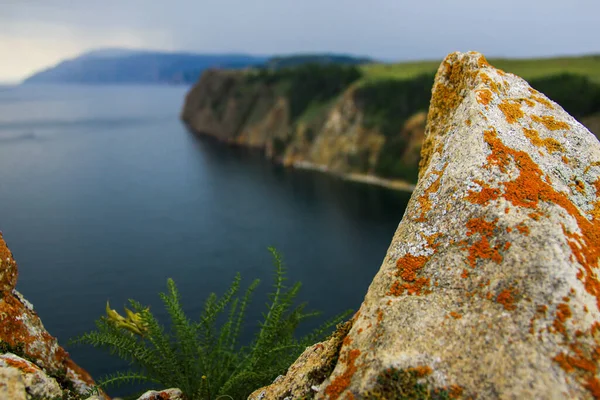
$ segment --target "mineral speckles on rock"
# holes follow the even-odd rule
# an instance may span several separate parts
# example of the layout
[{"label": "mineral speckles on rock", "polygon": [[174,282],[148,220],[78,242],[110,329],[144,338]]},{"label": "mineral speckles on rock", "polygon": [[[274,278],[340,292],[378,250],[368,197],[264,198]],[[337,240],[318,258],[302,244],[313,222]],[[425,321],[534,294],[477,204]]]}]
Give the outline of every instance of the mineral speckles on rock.
[{"label": "mineral speckles on rock", "polygon": [[0,234],[0,292],[9,292],[13,290],[16,284],[18,273],[17,267],[15,262],[10,251],[6,246],[2,234]]}]

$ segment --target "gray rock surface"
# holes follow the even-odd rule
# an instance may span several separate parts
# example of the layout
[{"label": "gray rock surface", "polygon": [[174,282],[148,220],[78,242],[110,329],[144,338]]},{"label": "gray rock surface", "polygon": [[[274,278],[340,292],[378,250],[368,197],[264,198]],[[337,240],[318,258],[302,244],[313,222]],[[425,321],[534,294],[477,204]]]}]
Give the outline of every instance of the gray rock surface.
[{"label": "gray rock surface", "polygon": [[27,395],[22,375],[17,369],[11,368],[0,367],[0,399],[21,400],[27,400]]},{"label": "gray rock surface", "polygon": [[597,138],[558,105],[530,87],[523,79],[491,67],[480,53],[451,53],[442,63],[436,75],[429,112],[418,183],[381,266],[368,291],[342,347],[334,371],[320,387],[317,399],[389,399],[421,391],[456,398],[499,399],[583,399],[600,398],[598,362],[600,355],[600,283],[597,278],[600,255],[600,144]]},{"label": "gray rock surface", "polygon": [[49,376],[35,364],[22,358],[10,353],[0,354],[0,399],[49,399],[62,398],[63,391],[55,379]]}]

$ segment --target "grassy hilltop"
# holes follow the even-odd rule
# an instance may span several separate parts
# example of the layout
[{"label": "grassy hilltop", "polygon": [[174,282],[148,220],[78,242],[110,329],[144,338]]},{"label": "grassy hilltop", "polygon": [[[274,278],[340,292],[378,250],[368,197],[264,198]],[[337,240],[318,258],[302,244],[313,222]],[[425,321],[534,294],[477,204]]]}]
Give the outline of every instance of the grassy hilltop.
[{"label": "grassy hilltop", "polygon": [[[576,57],[540,58],[534,59],[515,59],[493,58],[488,59],[490,64],[500,69],[517,75],[527,80],[567,73],[585,76],[595,83],[600,84],[600,54]],[[411,78],[424,73],[435,73],[441,62],[442,61],[422,61],[388,64],[374,63],[361,66],[365,80],[390,79],[404,79]]]}]

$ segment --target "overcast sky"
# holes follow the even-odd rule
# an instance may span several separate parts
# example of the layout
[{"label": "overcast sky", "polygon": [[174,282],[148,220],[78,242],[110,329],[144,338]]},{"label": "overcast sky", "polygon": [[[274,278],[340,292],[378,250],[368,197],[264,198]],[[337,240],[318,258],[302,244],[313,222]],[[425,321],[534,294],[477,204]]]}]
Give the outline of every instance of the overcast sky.
[{"label": "overcast sky", "polygon": [[0,81],[17,81],[40,69],[90,49],[102,47],[118,47],[197,52],[242,52],[262,55],[301,52],[335,52],[369,56],[386,60],[440,59],[452,51],[477,50],[488,56],[524,57],[600,53],[600,0],[270,0],[0,0]]}]

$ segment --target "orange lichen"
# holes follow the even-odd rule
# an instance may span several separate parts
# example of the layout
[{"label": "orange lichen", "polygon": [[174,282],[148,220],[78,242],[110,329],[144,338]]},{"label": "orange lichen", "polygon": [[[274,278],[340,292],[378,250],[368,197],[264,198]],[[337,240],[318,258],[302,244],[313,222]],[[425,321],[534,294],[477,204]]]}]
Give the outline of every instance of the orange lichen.
[{"label": "orange lichen", "polygon": [[505,310],[511,311],[516,309],[516,305],[514,304],[515,300],[514,298],[514,294],[516,294],[516,290],[512,288],[507,288],[509,289],[505,289],[499,293],[495,301],[501,304],[502,304]]},{"label": "orange lichen", "polygon": [[523,223],[521,223],[517,225],[516,228],[520,233],[526,236],[527,236],[530,234],[530,230],[528,226],[527,226]]},{"label": "orange lichen", "polygon": [[462,317],[462,315],[456,312],[453,311],[448,314],[455,319],[461,319]]},{"label": "orange lichen", "polygon": [[575,178],[574,182],[574,186],[577,191],[583,194],[585,193],[585,186],[583,182],[579,179]]},{"label": "orange lichen", "polygon": [[494,92],[499,95],[499,89],[497,84],[486,74],[482,72],[478,75],[484,83],[486,85]]},{"label": "orange lichen", "polygon": [[531,119],[536,122],[543,124],[546,128],[552,131],[563,129],[567,130],[571,128],[567,123],[560,121],[555,120],[554,116],[542,116],[540,117],[535,115],[531,115]]},{"label": "orange lichen", "polygon": [[477,95],[477,101],[481,104],[485,105],[486,106],[491,102],[492,96],[492,92],[488,89],[481,89],[483,90],[478,90],[476,91]]},{"label": "orange lichen", "polygon": [[534,129],[522,128],[525,135],[535,147],[545,147],[549,153],[557,152],[560,151],[564,151],[564,147],[557,140],[553,138],[543,138],[545,139],[540,138],[538,131]]},{"label": "orange lichen", "polygon": [[387,295],[401,296],[406,291],[408,295],[416,295],[427,294],[430,292],[426,289],[430,283],[430,278],[421,277],[417,277],[418,271],[422,269],[429,259],[429,257],[423,256],[415,256],[408,254],[397,260],[396,265],[398,268],[395,275],[400,277],[404,281],[403,283],[395,281]]},{"label": "orange lichen", "polygon": [[561,158],[563,162],[563,163],[568,164],[569,164],[569,159],[565,156],[563,155]]},{"label": "orange lichen", "polygon": [[461,278],[465,279],[469,277],[469,272],[465,269],[463,269],[463,271],[461,275]]},{"label": "orange lichen", "polygon": [[490,65],[486,59],[483,55],[480,55],[477,61],[477,64],[479,68],[490,67]]},{"label": "orange lichen", "polygon": [[408,372],[411,372],[415,374],[417,378],[421,378],[429,375],[433,372],[431,367],[427,366],[419,366],[415,367],[412,367],[407,369]]},{"label": "orange lichen", "polygon": [[536,221],[538,221],[543,214],[539,212],[532,212],[528,214],[529,217]]},{"label": "orange lichen", "polygon": [[567,331],[565,325],[566,320],[572,317],[571,311],[568,305],[563,303],[557,305],[556,317],[553,322],[553,326],[556,332],[562,334],[565,338],[568,337]]},{"label": "orange lichen", "polygon": [[597,365],[593,362],[589,360],[584,357],[575,357],[568,355],[564,353],[560,353],[552,359],[558,363],[565,372],[571,372],[576,369],[582,370],[584,372],[596,373],[597,369]]},{"label": "orange lichen", "polygon": [[[503,258],[499,252],[500,246],[498,245],[492,247],[489,240],[493,237],[493,233],[497,219],[489,222],[482,218],[473,218],[467,222],[467,236],[471,236],[479,233],[481,238],[468,247],[469,255],[467,258],[469,263],[472,267],[476,267],[478,259],[489,259],[497,263],[501,262]],[[469,241],[465,240],[462,243],[467,246]]]},{"label": "orange lichen", "polygon": [[471,122],[472,123],[470,119],[466,119],[468,120],[465,120],[465,122],[467,126],[471,126]]},{"label": "orange lichen", "polygon": [[[593,162],[584,169],[584,174],[587,174],[589,171],[589,169],[595,166],[600,166],[600,161],[595,161],[597,162]],[[596,192],[599,193],[600,193],[600,192]]]},{"label": "orange lichen", "polygon": [[425,191],[423,195],[418,198],[418,201],[420,205],[420,217],[416,220],[423,223],[426,219],[426,213],[432,208],[433,204],[429,197],[431,193],[435,193],[440,189],[441,179],[447,165],[446,163],[440,171],[435,172],[437,175],[437,177],[430,185]]},{"label": "orange lichen", "polygon": [[325,394],[329,396],[329,399],[334,400],[338,399],[343,392],[347,389],[353,376],[356,372],[358,368],[355,364],[356,360],[361,353],[359,349],[353,349],[348,352],[343,359],[339,360],[346,365],[346,368],[342,374],[337,376],[333,380],[325,389]]},{"label": "orange lichen", "polygon": [[449,389],[449,397],[452,399],[457,399],[461,397],[463,393],[463,388],[457,385],[451,385]]},{"label": "orange lichen", "polygon": [[524,114],[520,107],[520,104],[516,103],[510,103],[506,100],[503,100],[498,106],[503,113],[507,122],[511,124],[516,122],[520,118],[524,117]]},{"label": "orange lichen", "polygon": [[[510,148],[499,139],[494,129],[484,131],[484,138],[491,150],[486,168],[496,167],[502,172],[507,172],[509,165],[513,165],[519,169],[519,175],[515,180],[502,182],[502,197],[514,206],[532,209],[539,214],[538,207],[541,202],[554,204],[564,209],[576,222],[579,229],[575,232],[568,232],[565,227],[565,236],[574,258],[581,267],[576,275],[583,283],[584,289],[590,294],[596,297],[596,304],[600,310],[600,283],[597,278],[595,270],[600,259],[600,225],[597,218],[593,216],[590,221],[570,200],[566,194],[557,191],[545,180],[545,176],[538,166],[527,153]],[[567,373],[576,369],[581,370],[597,364],[580,356],[575,357],[564,354],[553,358]],[[566,312],[568,305],[558,307],[557,315],[551,331],[566,336],[567,332],[564,321],[570,315]],[[510,296],[505,295],[501,300],[505,303],[510,304]],[[561,126],[559,122],[546,120],[547,123],[555,123],[555,126]],[[472,197],[477,200],[478,193],[471,193]],[[496,200],[493,196],[484,200],[489,201]]]},{"label": "orange lichen", "polygon": [[16,285],[18,274],[17,266],[16,265],[11,252],[6,245],[0,232],[0,293],[3,291],[12,291]]},{"label": "orange lichen", "polygon": [[442,244],[440,243],[436,243],[437,239],[438,239],[444,235],[442,232],[439,232],[432,235],[426,236],[424,236],[424,237],[428,244],[428,246],[434,250],[438,250],[436,249]]},{"label": "orange lichen", "polygon": [[540,93],[534,90],[530,89],[530,91],[532,94],[530,97],[536,101],[540,104],[545,106],[551,109],[554,109],[554,107],[552,103],[544,98],[538,95]]},{"label": "orange lichen", "polygon": [[347,336],[343,339],[343,342],[342,340],[343,345],[347,346],[351,344],[353,340],[352,339],[349,335],[345,335]]},{"label": "orange lichen", "polygon": [[481,192],[469,192],[466,199],[475,204],[479,204],[484,205],[488,203],[489,201],[494,200],[498,198],[500,194],[500,189],[496,188],[492,188],[486,185],[483,181],[475,179],[474,182],[481,186]]},{"label": "orange lichen", "polygon": [[453,115],[454,111],[464,99],[465,88],[472,83],[477,72],[460,59],[457,54],[450,54],[442,63],[436,77],[436,82],[433,88],[432,97],[429,108],[427,125],[431,128],[423,143],[421,150],[421,159],[419,163],[419,171],[425,171],[433,154],[441,150],[436,145],[436,138],[443,136],[445,132],[440,128],[446,125],[449,116]]},{"label": "orange lichen", "polygon": [[522,98],[524,99],[518,99],[520,100],[524,102],[525,102],[525,104],[529,107],[534,107],[535,105],[536,104],[532,101],[526,98]]},{"label": "orange lichen", "polygon": [[592,396],[596,399],[600,399],[600,383],[597,378],[593,377],[589,377],[584,385],[584,386],[587,390],[591,392]]},{"label": "orange lichen", "polygon": [[[512,161],[520,170],[519,176],[514,180],[502,183],[504,192],[501,196],[515,206],[533,209],[536,210],[540,201],[556,204],[567,211],[577,222],[581,233],[566,233],[573,254],[583,269],[578,276],[584,282],[584,286],[587,292],[596,297],[599,310],[600,308],[600,283],[597,279],[594,271],[597,267],[600,259],[600,227],[596,219],[588,220],[563,192],[558,192],[542,179],[543,174],[538,165],[534,163],[527,153],[507,147],[497,136],[495,129],[484,131],[484,138],[490,147],[491,153],[488,157],[488,167],[497,166],[502,172],[506,172],[508,166]],[[472,192],[468,195],[476,202],[483,204],[498,198],[500,194],[491,194],[487,191],[484,198],[480,192]]]},{"label": "orange lichen", "polygon": [[34,373],[37,371],[31,364],[26,361],[22,360],[18,360],[8,357],[4,357],[3,361],[10,366],[14,367],[20,370],[25,373]]}]

